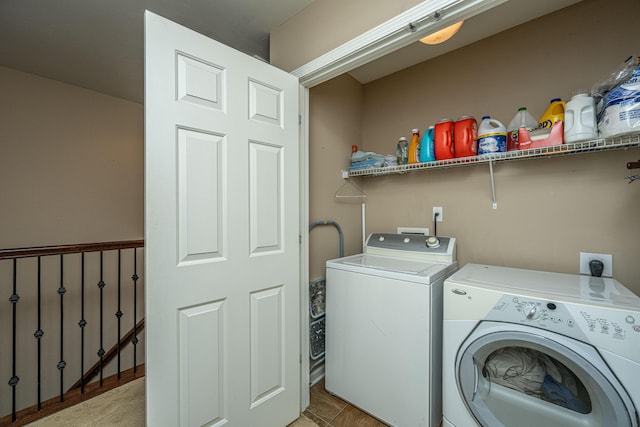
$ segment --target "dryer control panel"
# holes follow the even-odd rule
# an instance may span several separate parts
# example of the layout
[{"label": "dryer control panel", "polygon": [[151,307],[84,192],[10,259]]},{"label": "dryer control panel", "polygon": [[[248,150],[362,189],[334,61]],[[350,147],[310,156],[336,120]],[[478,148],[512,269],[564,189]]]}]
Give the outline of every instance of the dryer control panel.
[{"label": "dryer control panel", "polygon": [[560,303],[513,295],[503,295],[487,316],[487,320],[524,324],[548,330],[578,339],[583,340],[586,338],[581,329],[576,325],[577,321],[564,305]]},{"label": "dryer control panel", "polygon": [[628,357],[634,360],[638,358],[638,348],[640,348],[640,312],[635,310],[626,310],[560,302],[513,295],[503,295],[486,317],[486,320],[491,320],[521,324],[544,329],[577,339]]}]

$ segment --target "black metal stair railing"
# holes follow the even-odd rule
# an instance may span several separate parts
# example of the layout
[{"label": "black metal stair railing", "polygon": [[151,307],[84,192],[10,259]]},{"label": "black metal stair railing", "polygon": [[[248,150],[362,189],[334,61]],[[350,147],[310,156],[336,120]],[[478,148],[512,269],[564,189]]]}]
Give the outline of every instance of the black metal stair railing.
[{"label": "black metal stair railing", "polygon": [[[8,292],[11,310],[0,309],[0,348],[10,343],[10,351],[1,352],[0,371],[9,373],[8,389],[0,389],[0,424],[5,420],[16,421],[18,413],[26,408],[41,412],[43,403],[58,394],[61,403],[65,398],[65,391],[78,386],[84,395],[86,384],[95,373],[85,371],[86,361],[97,366],[100,387],[103,383],[106,365],[113,356],[117,359],[116,374],[119,380],[123,368],[137,370],[139,335],[145,321],[138,318],[142,281],[138,273],[138,262],[144,247],[144,240],[127,241],[0,250],[0,293]],[[127,269],[125,276],[130,277],[131,298],[123,297],[123,269]],[[132,345],[132,359],[124,361],[120,358],[127,343]],[[122,327],[125,318],[132,322],[132,329],[123,336]],[[132,257],[123,267],[123,251],[131,251]],[[97,279],[97,290],[86,286],[90,277]],[[105,312],[113,306],[115,318],[105,317]],[[96,356],[88,356],[91,345],[97,345]],[[99,312],[98,319],[88,320],[87,315]],[[91,265],[89,258],[94,259],[98,256],[99,265]],[[78,349],[67,348],[79,340]],[[114,346],[106,352],[105,347]]]}]

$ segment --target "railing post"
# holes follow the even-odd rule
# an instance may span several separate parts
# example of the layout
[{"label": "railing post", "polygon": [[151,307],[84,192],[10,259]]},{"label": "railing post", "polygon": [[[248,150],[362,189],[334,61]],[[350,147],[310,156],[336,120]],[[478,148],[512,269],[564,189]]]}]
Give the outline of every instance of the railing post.
[{"label": "railing post", "polygon": [[137,248],[134,248],[133,254],[134,256],[134,274],[132,275],[133,285],[133,311],[134,309],[133,318],[133,336],[132,340],[133,348],[133,372],[136,373],[137,371],[137,363],[136,365],[137,357],[137,346],[138,342],[137,333],[137,284],[139,277],[137,274]]},{"label": "railing post", "polygon": [[60,256],[60,286],[57,291],[57,292],[60,297],[60,360],[57,366],[60,372],[60,402],[64,402],[64,368],[66,367],[66,363],[64,359],[64,297],[66,290],[64,287],[64,256],[62,253]]},{"label": "railing post", "polygon": [[85,359],[84,355],[85,343],[85,328],[87,324],[85,317],[85,252],[81,252],[81,318],[79,322],[79,326],[81,329],[80,368],[81,393],[84,394],[85,390],[85,383],[83,377],[85,373],[84,366]]},{"label": "railing post", "polygon": [[16,367],[17,357],[17,304],[20,298],[17,292],[17,260],[13,259],[13,292],[9,299],[12,305],[13,314],[12,331],[12,376],[9,381],[9,384],[12,388],[12,421],[16,421],[16,387],[20,379],[17,375]]},{"label": "railing post", "polygon": [[100,292],[100,319],[99,332],[100,346],[99,350],[97,354],[99,357],[100,386],[103,387],[103,359],[105,352],[103,344],[104,326],[104,313],[104,290],[105,284],[103,278],[103,251],[100,251],[100,279],[98,285]]},{"label": "railing post", "polygon": [[42,387],[41,381],[42,365],[42,353],[41,340],[44,334],[41,323],[42,317],[41,278],[41,257],[38,255],[37,262],[37,329],[34,334],[34,335],[37,340],[37,398],[38,411],[42,409],[42,397],[41,393]]},{"label": "railing post", "polygon": [[117,271],[118,275],[117,282],[117,311],[115,314],[117,321],[117,375],[118,379],[121,379],[121,356],[120,352],[121,330],[121,318],[123,314],[121,310],[121,251],[122,250],[118,249],[118,260]]}]

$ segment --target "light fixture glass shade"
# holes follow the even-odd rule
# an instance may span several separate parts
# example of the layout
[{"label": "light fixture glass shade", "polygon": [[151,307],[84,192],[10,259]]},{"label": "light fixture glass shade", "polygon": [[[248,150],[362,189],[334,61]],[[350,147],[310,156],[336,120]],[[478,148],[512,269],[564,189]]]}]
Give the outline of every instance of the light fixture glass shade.
[{"label": "light fixture glass shade", "polygon": [[460,21],[452,25],[441,30],[431,34],[421,39],[420,38],[420,42],[433,45],[441,43],[449,39],[456,34],[459,29],[462,25],[464,21]]}]

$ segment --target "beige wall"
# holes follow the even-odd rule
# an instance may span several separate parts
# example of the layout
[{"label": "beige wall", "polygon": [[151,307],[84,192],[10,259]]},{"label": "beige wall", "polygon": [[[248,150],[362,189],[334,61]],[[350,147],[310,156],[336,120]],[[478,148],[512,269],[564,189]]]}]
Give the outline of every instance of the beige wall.
[{"label": "beige wall", "polygon": [[2,196],[2,208],[0,212],[0,248],[27,246],[136,239],[143,238],[143,109],[142,105],[6,68],[0,66],[0,115],[1,119],[0,192]]},{"label": "beige wall", "polygon": [[301,66],[340,45],[345,43],[380,24],[402,13],[421,2],[420,0],[317,0],[296,16],[270,32],[270,63],[286,71],[291,71]]},{"label": "beige wall", "polygon": [[[343,141],[360,141],[362,137],[362,108],[363,86],[348,75],[344,75],[325,84],[311,89],[310,102],[310,113],[313,117],[310,123],[310,139],[315,142],[309,146],[309,173],[310,215],[309,222],[328,220],[336,221],[342,228],[344,235],[344,251],[345,255],[361,252],[361,205],[362,199],[336,198],[335,194],[345,183],[340,174],[341,169],[348,170],[351,149]],[[332,226],[317,226],[310,232],[310,279],[324,278],[326,260],[339,257],[339,239],[337,230]]]},{"label": "beige wall", "polygon": [[[32,246],[139,239],[143,237],[143,109],[142,105],[6,68],[0,66],[0,193],[2,197],[0,212],[0,249]],[[59,392],[59,373],[55,366],[59,360],[60,308],[57,290],[61,283],[67,290],[65,297],[65,391],[80,377],[80,329],[77,325],[80,318],[81,272],[78,255],[65,257],[64,278],[60,284],[59,257],[44,257],[42,261],[42,326],[45,334],[42,340],[43,349],[42,398],[47,399]],[[17,322],[19,326],[17,371],[21,379],[17,389],[17,409],[34,404],[36,376],[36,341],[32,334],[37,328],[36,305],[37,297],[35,260],[18,260],[18,287]],[[85,274],[86,287],[85,370],[94,364],[99,346],[99,262],[97,254],[87,254]],[[104,255],[105,351],[117,341],[114,314],[117,310],[117,252],[111,251]],[[132,251],[122,253],[122,333],[133,326]],[[0,307],[0,361],[11,361],[12,311],[6,298]],[[138,319],[144,313],[143,251],[138,251]],[[2,261],[0,265],[0,288],[6,296],[10,294],[12,261]],[[0,392],[0,417],[11,411],[11,387],[1,387]],[[122,352],[122,368],[128,368],[133,359],[131,345]],[[144,363],[144,333],[138,337],[137,363]],[[11,378],[11,364],[1,363],[0,378]],[[105,377],[114,374],[115,364],[110,364],[104,373]]]},{"label": "beige wall", "polygon": [[[444,222],[439,223],[438,233],[458,238],[458,263],[476,262],[572,273],[578,273],[579,252],[612,253],[615,277],[640,295],[636,243],[639,239],[640,185],[627,183],[626,162],[640,159],[640,148],[554,158],[518,161],[496,164],[495,172],[498,209],[493,211],[488,165],[417,172],[405,175],[363,178],[363,188],[367,195],[367,232],[393,232],[399,226],[432,226],[431,206],[444,206]],[[312,219],[320,206],[337,204],[332,195],[339,186],[333,179],[344,166],[344,155],[355,141],[368,151],[392,153],[399,135],[409,136],[411,128],[418,127],[422,130],[442,117],[491,115],[507,124],[519,106],[527,106],[534,116],[540,116],[552,97],[569,98],[573,90],[590,86],[607,74],[629,55],[636,53],[640,32],[634,18],[640,11],[640,4],[635,0],[586,1],[382,79],[363,86],[362,140],[331,141],[335,148],[320,158],[311,157],[311,167],[322,170],[329,179],[310,188]],[[360,223],[344,226],[349,235],[348,245],[357,246],[355,227]],[[311,111],[312,127],[327,114],[317,108]],[[311,147],[327,142],[311,134]],[[344,120],[324,124],[329,127],[343,126]],[[342,99],[325,108],[334,109],[345,103]],[[311,101],[322,89],[323,85],[311,91]],[[311,265],[320,262],[312,252]]]}]

